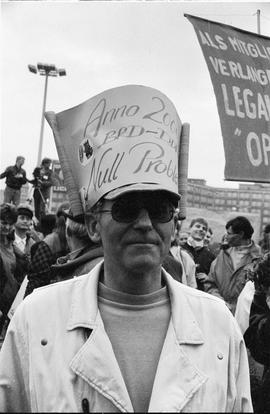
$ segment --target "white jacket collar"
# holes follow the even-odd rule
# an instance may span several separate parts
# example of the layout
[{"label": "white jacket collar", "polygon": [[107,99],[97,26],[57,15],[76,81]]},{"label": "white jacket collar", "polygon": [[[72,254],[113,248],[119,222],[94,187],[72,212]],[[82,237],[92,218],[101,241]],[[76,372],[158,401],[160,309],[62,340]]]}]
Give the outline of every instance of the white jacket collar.
[{"label": "white jacket collar", "polygon": [[[185,286],[174,280],[169,274],[164,271],[164,276],[167,283],[171,301],[172,315],[159,361],[151,395],[148,412],[180,412],[206,381],[208,377],[196,367],[196,363],[188,357],[185,351],[186,346],[199,346],[204,343],[202,333],[189,303],[189,292],[193,296],[194,289]],[[90,337],[74,356],[70,363],[71,370],[79,376],[99,393],[108,399],[122,412],[134,412],[120,369],[117,362],[109,339],[106,333],[98,308],[97,292],[99,275],[102,263],[100,263],[87,275],[81,276],[74,281],[74,287],[67,330],[72,330],[78,327],[84,327],[92,330]]]},{"label": "white jacket collar", "polygon": [[[67,329],[70,330],[80,326],[92,329],[97,325],[98,305],[98,300],[97,296],[99,275],[103,262],[102,260],[87,276],[84,275],[77,278],[74,284],[74,288],[70,310],[70,314],[68,322]],[[165,280],[167,284],[171,302],[172,314],[172,320],[176,335],[179,343],[201,344],[204,342],[201,330],[184,291],[192,289],[174,280],[163,268]]]}]

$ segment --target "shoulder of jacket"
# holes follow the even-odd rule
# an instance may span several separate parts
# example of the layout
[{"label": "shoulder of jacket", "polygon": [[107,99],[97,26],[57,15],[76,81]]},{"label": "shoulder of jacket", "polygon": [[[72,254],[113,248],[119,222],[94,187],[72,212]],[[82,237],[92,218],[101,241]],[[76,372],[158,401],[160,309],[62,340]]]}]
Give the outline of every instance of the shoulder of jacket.
[{"label": "shoulder of jacket", "polygon": [[177,295],[182,296],[180,295],[185,295],[185,297],[191,300],[196,300],[196,302],[199,298],[201,301],[212,303],[217,303],[221,305],[226,307],[225,302],[221,299],[213,295],[192,287],[183,284],[176,281],[173,281],[174,285],[174,293]]},{"label": "shoulder of jacket", "polygon": [[76,285],[82,283],[79,277],[73,278],[66,280],[57,282],[37,288],[29,295],[25,298],[23,302],[25,302],[26,306],[40,306],[43,304],[47,307],[53,303],[59,303],[54,299],[61,296],[61,299],[65,298],[65,301],[69,301]]},{"label": "shoulder of jacket", "polygon": [[180,286],[175,286],[173,293],[175,303],[181,303],[189,307],[199,324],[204,323],[208,319],[211,321],[206,323],[209,323],[216,327],[218,326],[222,326],[223,332],[227,334],[233,329],[234,331],[236,320],[234,323],[234,318],[232,314],[226,305],[225,301],[215,296],[191,287],[175,282]]}]

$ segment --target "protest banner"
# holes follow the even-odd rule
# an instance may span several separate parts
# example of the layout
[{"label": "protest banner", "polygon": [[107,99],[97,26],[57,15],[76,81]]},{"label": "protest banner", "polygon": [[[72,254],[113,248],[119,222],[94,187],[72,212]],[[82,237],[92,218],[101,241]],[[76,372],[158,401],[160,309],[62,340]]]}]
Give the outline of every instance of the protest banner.
[{"label": "protest banner", "polygon": [[225,180],[264,182],[270,183],[270,38],[268,37],[245,31],[234,27],[185,14],[194,27],[199,42],[207,64],[215,93],[221,126],[225,156]]}]

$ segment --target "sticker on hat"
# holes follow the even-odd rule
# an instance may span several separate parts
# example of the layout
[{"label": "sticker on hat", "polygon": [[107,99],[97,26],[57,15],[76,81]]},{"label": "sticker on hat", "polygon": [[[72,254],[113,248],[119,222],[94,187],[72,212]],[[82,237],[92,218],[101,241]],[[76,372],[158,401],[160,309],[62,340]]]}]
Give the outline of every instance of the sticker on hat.
[{"label": "sticker on hat", "polygon": [[104,196],[113,192],[117,194],[135,189],[164,190],[171,192],[174,196],[179,198],[178,187],[178,155],[182,125],[174,105],[164,94],[157,90],[149,87],[136,85],[127,85],[107,90],[77,106],[57,114],[53,112],[46,112],[45,116],[53,131],[56,145],[70,201],[74,214],[79,214],[91,207]]}]

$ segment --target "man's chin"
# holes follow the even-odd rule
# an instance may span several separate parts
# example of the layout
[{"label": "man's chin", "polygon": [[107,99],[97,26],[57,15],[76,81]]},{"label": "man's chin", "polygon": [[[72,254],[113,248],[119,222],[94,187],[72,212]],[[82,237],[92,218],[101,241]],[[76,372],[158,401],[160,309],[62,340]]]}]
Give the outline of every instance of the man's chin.
[{"label": "man's chin", "polygon": [[144,272],[147,270],[149,271],[155,268],[160,262],[160,257],[152,254],[152,255],[148,254],[144,254],[138,255],[131,255],[127,261],[130,268],[134,271],[135,269],[139,271]]}]

